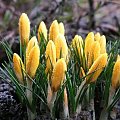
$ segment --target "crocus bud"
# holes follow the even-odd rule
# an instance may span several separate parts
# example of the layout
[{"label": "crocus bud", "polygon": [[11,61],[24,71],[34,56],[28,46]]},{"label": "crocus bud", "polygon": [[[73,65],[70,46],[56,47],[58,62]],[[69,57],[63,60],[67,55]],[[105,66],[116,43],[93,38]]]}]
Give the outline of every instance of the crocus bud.
[{"label": "crocus bud", "polygon": [[38,40],[40,43],[41,39],[40,35],[43,34],[43,35],[46,41],[47,39],[47,29],[45,23],[43,21],[39,24],[38,33]]},{"label": "crocus bud", "polygon": [[20,17],[19,22],[19,32],[21,44],[24,46],[25,44],[26,46],[29,40],[30,32],[30,22],[28,17],[27,14],[23,13],[22,14]]},{"label": "crocus bud", "polygon": [[28,60],[26,64],[26,71],[28,75],[32,78],[34,78],[34,77],[36,73],[36,71],[39,65],[39,64],[40,50],[38,45],[35,45],[31,50],[29,54]]},{"label": "crocus bud", "polygon": [[94,62],[88,72],[87,81],[90,82],[95,82],[99,76],[100,74],[103,70],[107,63],[107,56],[108,58],[107,53],[103,53],[105,54],[101,54]]},{"label": "crocus bud", "polygon": [[34,46],[38,44],[36,36],[33,36],[28,43],[26,50],[26,64],[28,62],[29,54],[31,50]]},{"label": "crocus bud", "polygon": [[112,76],[112,87],[115,89],[119,87],[120,85],[120,59],[117,59],[117,60],[114,66]]},{"label": "crocus bud", "polygon": [[13,56],[13,65],[14,71],[16,75],[16,76],[21,84],[23,84],[23,78],[24,70],[24,66],[22,61],[18,54],[14,53]]},{"label": "crocus bud", "polygon": [[57,38],[55,43],[56,49],[56,57],[57,59],[62,58],[63,58],[67,61],[65,62],[68,62],[68,48],[65,37],[63,36],[65,35],[59,34]]},{"label": "crocus bud", "polygon": [[49,40],[53,40],[54,43],[59,33],[59,25],[57,21],[58,20],[54,20],[51,25],[50,27],[49,34]]},{"label": "crocus bud", "polygon": [[75,51],[78,52],[79,56],[83,56],[83,40],[81,36],[77,35],[76,34],[72,41],[72,46]]},{"label": "crocus bud", "polygon": [[87,36],[85,40],[85,52],[86,58],[88,58],[90,50],[91,50],[91,47],[94,41],[94,33],[92,32],[90,32]]},{"label": "crocus bud", "polygon": [[65,78],[65,71],[67,71],[67,68],[66,63],[64,59],[65,58],[62,58],[58,60],[55,65],[53,71],[51,81],[51,88],[53,92],[55,92],[59,89]]},{"label": "crocus bud", "polygon": [[100,50],[101,48],[100,52],[101,54],[106,53],[106,38],[103,34],[100,38],[99,42],[100,44]]},{"label": "crocus bud", "polygon": [[46,53],[45,51],[46,55],[45,58],[46,56],[46,72],[47,72],[53,69],[54,66],[56,62],[56,48],[54,42],[51,40],[50,40],[47,45],[46,48]]},{"label": "crocus bud", "polygon": [[99,32],[97,32],[94,37],[95,41],[98,41],[99,43],[100,37],[101,37]]},{"label": "crocus bud", "polygon": [[61,21],[59,24],[59,34],[60,32],[63,36],[65,34],[65,30],[64,25]]}]

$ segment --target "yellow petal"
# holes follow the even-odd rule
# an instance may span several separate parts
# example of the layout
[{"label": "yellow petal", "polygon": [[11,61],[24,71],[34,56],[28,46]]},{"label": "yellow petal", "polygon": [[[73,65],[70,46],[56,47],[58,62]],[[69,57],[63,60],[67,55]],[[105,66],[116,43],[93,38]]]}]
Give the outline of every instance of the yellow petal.
[{"label": "yellow petal", "polygon": [[120,83],[120,60],[116,61],[116,62],[113,69],[112,78],[112,87],[115,89],[119,87]]},{"label": "yellow petal", "polygon": [[67,63],[68,59],[68,48],[65,37],[63,36],[65,35],[59,34],[55,42],[56,50],[56,57],[57,59],[62,58],[64,58],[66,61]]},{"label": "yellow petal", "polygon": [[63,36],[65,34],[65,30],[64,25],[61,21],[59,24],[59,34],[60,32]]},{"label": "yellow petal", "polygon": [[44,34],[43,35],[46,41],[47,39],[47,29],[45,23],[43,21],[39,24],[38,33],[38,41],[40,42],[41,41],[40,34]]},{"label": "yellow petal", "polygon": [[36,36],[33,36],[28,43],[26,50],[26,64],[28,62],[29,54],[31,50],[34,46],[38,44]]},{"label": "yellow petal", "polygon": [[98,41],[99,43],[100,37],[101,37],[99,32],[97,32],[94,37],[95,41]]},{"label": "yellow petal", "polygon": [[59,89],[65,78],[65,71],[67,71],[67,68],[64,58],[62,58],[58,60],[54,67],[51,80],[51,88],[53,92],[55,92]]},{"label": "yellow petal", "polygon": [[88,72],[87,80],[90,82],[95,82],[104,68],[106,66],[107,62],[107,53],[103,53],[105,54],[102,54],[96,59],[91,67]]},{"label": "yellow petal", "polygon": [[51,40],[50,40],[47,45],[46,48],[46,57],[45,55],[46,59],[46,71],[47,73],[50,69],[51,71],[54,66],[56,62],[56,48],[54,42]]},{"label": "yellow petal", "polygon": [[85,53],[87,60],[88,58],[90,50],[91,52],[91,47],[94,41],[94,33],[92,32],[90,32],[87,36],[85,40]]},{"label": "yellow petal", "polygon": [[101,54],[106,53],[106,37],[103,35],[102,35],[99,41],[100,45],[100,50],[101,48],[100,52]]},{"label": "yellow petal", "polygon": [[30,22],[28,17],[27,14],[23,13],[22,14],[20,17],[19,22],[19,31],[21,43],[23,46],[25,44],[26,46],[29,40],[30,32]]},{"label": "yellow petal", "polygon": [[38,45],[35,45],[31,50],[29,54],[28,61],[26,65],[26,71],[28,75],[32,78],[34,78],[35,74],[39,64],[40,50]]},{"label": "yellow petal", "polygon": [[50,27],[49,34],[49,40],[53,40],[54,43],[59,33],[59,25],[57,21],[58,20],[54,20],[51,25]]},{"label": "yellow petal", "polygon": [[14,53],[13,56],[13,65],[14,71],[19,81],[19,82],[23,84],[23,79],[24,67],[23,63],[21,59],[18,54]]}]

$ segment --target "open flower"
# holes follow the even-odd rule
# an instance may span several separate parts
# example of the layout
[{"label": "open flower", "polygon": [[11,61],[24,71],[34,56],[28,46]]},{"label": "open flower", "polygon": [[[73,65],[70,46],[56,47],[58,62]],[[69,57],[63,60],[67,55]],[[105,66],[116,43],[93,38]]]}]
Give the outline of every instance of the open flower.
[{"label": "open flower", "polygon": [[28,41],[29,41],[30,31],[30,22],[28,17],[27,14],[23,13],[22,14],[20,17],[19,22],[19,28],[20,40],[22,45],[27,45]]},{"label": "open flower", "polygon": [[87,81],[90,82],[95,82],[103,70],[107,63],[107,56],[108,58],[107,53],[103,53],[105,54],[101,54],[94,62],[88,72]]},{"label": "open flower", "polygon": [[118,57],[116,62],[115,63],[113,70],[112,77],[112,87],[115,89],[119,87],[120,83],[120,58]]},{"label": "open flower", "polygon": [[55,42],[56,50],[56,57],[57,59],[62,58],[64,58],[67,63],[68,61],[68,48],[65,37],[63,36],[65,35],[59,34]]},{"label": "open flower", "polygon": [[46,41],[47,39],[47,29],[45,23],[43,21],[39,24],[38,33],[38,41],[40,42],[41,41],[40,34],[44,34],[43,35]]},{"label": "open flower", "polygon": [[55,92],[59,89],[65,78],[65,71],[67,71],[67,68],[66,63],[64,59],[65,58],[62,58],[58,60],[55,65],[53,71],[51,81],[51,88],[53,92]]},{"label": "open flower", "polygon": [[56,62],[56,48],[54,42],[51,40],[50,40],[47,45],[46,48],[46,57],[45,55],[46,59],[46,72],[47,72],[53,69],[54,66]]},{"label": "open flower", "polygon": [[14,71],[16,75],[16,76],[21,84],[23,84],[23,78],[24,70],[24,66],[22,61],[18,54],[14,53],[13,56],[13,65]]}]

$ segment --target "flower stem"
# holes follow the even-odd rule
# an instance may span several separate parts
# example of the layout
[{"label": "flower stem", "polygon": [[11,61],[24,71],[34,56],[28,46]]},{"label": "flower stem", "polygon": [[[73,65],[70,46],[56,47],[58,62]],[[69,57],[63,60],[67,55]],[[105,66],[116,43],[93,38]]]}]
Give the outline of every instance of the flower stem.
[{"label": "flower stem", "polygon": [[[26,89],[27,98],[29,102],[30,106],[32,106],[32,84],[31,80],[27,78],[27,88],[29,89]],[[28,120],[34,120],[35,118],[35,111],[34,113],[27,107]]]}]

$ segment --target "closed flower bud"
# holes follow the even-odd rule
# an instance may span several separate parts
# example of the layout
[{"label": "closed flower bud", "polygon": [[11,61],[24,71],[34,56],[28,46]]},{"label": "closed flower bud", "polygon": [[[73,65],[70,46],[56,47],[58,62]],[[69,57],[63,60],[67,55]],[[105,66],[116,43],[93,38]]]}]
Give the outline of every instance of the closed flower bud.
[{"label": "closed flower bud", "polygon": [[13,56],[13,65],[14,71],[16,75],[16,76],[21,84],[23,84],[23,79],[24,67],[23,63],[21,59],[18,54],[14,53]]},{"label": "closed flower bud", "polygon": [[21,43],[23,45],[27,45],[28,41],[29,41],[30,31],[30,22],[28,17],[27,14],[23,13],[22,14],[20,17],[19,22],[19,31]]},{"label": "closed flower bud", "polygon": [[83,46],[82,48],[83,44],[83,41],[81,36],[77,35],[75,35],[74,39],[72,41],[72,46],[74,49],[74,50],[78,52],[79,56],[83,56]]},{"label": "closed flower bud", "polygon": [[94,33],[92,32],[90,32],[87,36],[85,40],[85,54],[87,58],[89,54],[89,52],[94,41]]},{"label": "closed flower bud", "polygon": [[31,50],[29,54],[28,61],[26,64],[26,71],[28,75],[32,78],[34,78],[35,74],[39,64],[40,50],[38,45],[35,45]]},{"label": "closed flower bud", "polygon": [[100,44],[100,50],[101,48],[100,52],[101,54],[106,53],[106,39],[104,35],[103,34],[100,38],[99,42]]},{"label": "closed flower bud", "polygon": [[120,61],[120,56],[118,55],[117,57],[117,61]]},{"label": "closed flower bud", "polygon": [[114,66],[112,76],[112,87],[115,89],[119,87],[120,85],[120,60],[117,60]]},{"label": "closed flower bud", "polygon": [[63,36],[65,34],[65,30],[64,25],[61,21],[59,24],[59,34],[60,32]]},{"label": "closed flower bud", "polygon": [[50,69],[51,71],[54,66],[56,62],[56,48],[54,42],[51,40],[50,40],[47,45],[46,48],[46,57],[45,55],[46,59],[46,71],[47,73]]},{"label": "closed flower bud", "polygon": [[57,59],[62,58],[64,58],[67,63],[68,61],[68,48],[65,37],[63,36],[65,35],[59,34],[57,38],[55,43],[56,49],[56,57]]},{"label": "closed flower bud", "polygon": [[100,74],[103,70],[107,63],[107,56],[108,58],[107,53],[103,53],[105,54],[102,54],[96,59],[91,67],[88,72],[87,81],[90,82],[95,82],[99,76]]},{"label": "closed flower bud", "polygon": [[58,20],[54,20],[51,25],[50,27],[49,34],[49,40],[53,40],[54,43],[59,33],[59,25],[57,21]]},{"label": "closed flower bud", "polygon": [[26,50],[26,64],[28,62],[29,54],[31,50],[34,46],[38,44],[36,36],[35,36],[33,37],[32,37],[28,43]]},{"label": "closed flower bud", "polygon": [[43,34],[43,35],[46,41],[47,39],[47,29],[45,23],[43,21],[39,24],[38,33],[38,40],[40,43],[41,39],[40,35]]},{"label": "closed flower bud", "polygon": [[51,81],[51,88],[53,92],[55,92],[59,89],[65,78],[65,71],[67,71],[67,68],[66,63],[64,59],[65,58],[62,58],[58,60],[55,65],[53,71]]},{"label": "closed flower bud", "polygon": [[98,41],[99,43],[100,37],[101,37],[99,32],[97,32],[94,37],[95,41]]}]

